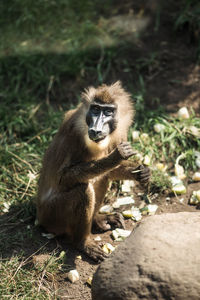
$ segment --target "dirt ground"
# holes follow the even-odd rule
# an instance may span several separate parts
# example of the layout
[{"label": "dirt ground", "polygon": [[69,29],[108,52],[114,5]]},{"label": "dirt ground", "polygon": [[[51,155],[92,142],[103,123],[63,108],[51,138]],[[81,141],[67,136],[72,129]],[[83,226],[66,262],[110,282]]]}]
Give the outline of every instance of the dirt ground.
[{"label": "dirt ground", "polygon": [[[161,102],[171,114],[176,112],[178,108],[184,106],[191,107],[200,113],[200,67],[196,65],[195,56],[195,46],[188,42],[188,37],[182,33],[172,35],[171,24],[167,17],[167,13],[162,15],[158,31],[149,28],[141,43],[142,47],[159,53],[159,63],[152,66],[151,69],[144,70],[144,76],[146,84],[146,100],[150,108],[154,108],[156,104],[152,102],[152,99],[159,98]],[[84,255],[70,247],[63,238],[49,240],[41,236],[41,231],[37,229],[36,235],[41,240],[48,243],[45,249],[50,250],[56,248],[66,250],[66,264],[70,269],[75,268],[79,271],[80,280],[73,284],[68,281],[66,272],[61,272],[56,279],[57,296],[61,299],[70,299],[91,300],[91,288],[86,280],[93,275],[98,265],[94,263]],[[196,211],[196,207],[188,205],[188,200],[191,195],[192,191],[200,189],[200,183],[189,183],[186,195],[177,197],[171,196],[169,200],[166,195],[157,197],[153,202],[159,205],[157,212],[159,214],[169,212]],[[98,234],[94,234],[93,237],[100,235],[102,242],[108,242],[115,246],[119,243],[112,241],[110,230],[109,232]],[[119,12],[126,15],[131,10],[130,1],[125,1],[125,6]],[[137,189],[133,191],[133,197],[136,202],[136,206],[141,205],[141,198],[138,194],[139,190]],[[126,229],[133,229],[136,225],[135,221],[126,220]],[[34,246],[31,248],[31,238],[24,247],[27,248],[27,253],[33,253]],[[179,199],[184,198],[183,202]],[[145,9],[154,9],[149,7]]]}]

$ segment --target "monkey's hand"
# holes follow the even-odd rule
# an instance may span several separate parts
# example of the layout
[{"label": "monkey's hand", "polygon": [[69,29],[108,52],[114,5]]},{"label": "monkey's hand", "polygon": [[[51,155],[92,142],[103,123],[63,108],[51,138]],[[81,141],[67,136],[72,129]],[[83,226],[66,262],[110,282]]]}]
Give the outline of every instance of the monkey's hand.
[{"label": "monkey's hand", "polygon": [[150,176],[151,175],[150,170],[149,168],[143,165],[138,166],[136,169],[135,169],[130,172],[133,174],[135,180],[139,181],[141,184],[147,186],[149,182]]},{"label": "monkey's hand", "polygon": [[135,154],[135,153],[132,148],[129,142],[124,142],[120,143],[117,147],[116,150],[118,154],[120,159],[122,159],[126,160],[131,157],[131,156]]}]

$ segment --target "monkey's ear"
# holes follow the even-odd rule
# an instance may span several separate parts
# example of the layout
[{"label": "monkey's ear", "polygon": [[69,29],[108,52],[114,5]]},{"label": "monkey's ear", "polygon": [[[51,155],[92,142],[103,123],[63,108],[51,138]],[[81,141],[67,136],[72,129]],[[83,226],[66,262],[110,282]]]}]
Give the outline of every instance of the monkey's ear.
[{"label": "monkey's ear", "polygon": [[82,99],[84,103],[89,104],[95,97],[96,89],[93,87],[89,87],[87,90],[86,88],[82,94]]},{"label": "monkey's ear", "polygon": [[112,85],[113,88],[122,88],[122,84],[120,80],[119,80],[114,83]]}]

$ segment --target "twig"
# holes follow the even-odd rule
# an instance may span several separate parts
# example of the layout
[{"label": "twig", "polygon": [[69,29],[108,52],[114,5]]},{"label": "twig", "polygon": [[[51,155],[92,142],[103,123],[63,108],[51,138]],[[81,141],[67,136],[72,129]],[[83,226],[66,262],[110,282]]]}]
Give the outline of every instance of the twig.
[{"label": "twig", "polygon": [[36,173],[33,169],[30,163],[29,163],[21,158],[17,155],[8,150],[7,151],[8,153],[12,155],[12,156],[16,158],[25,164],[29,166],[29,168],[33,171],[31,172]]}]

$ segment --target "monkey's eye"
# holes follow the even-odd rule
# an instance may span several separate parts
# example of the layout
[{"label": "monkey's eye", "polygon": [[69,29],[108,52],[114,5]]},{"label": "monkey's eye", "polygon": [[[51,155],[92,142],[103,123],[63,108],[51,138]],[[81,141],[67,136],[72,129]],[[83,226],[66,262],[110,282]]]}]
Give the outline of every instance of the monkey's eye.
[{"label": "monkey's eye", "polygon": [[110,108],[106,108],[104,111],[104,114],[107,116],[111,116],[113,114],[114,110]]},{"label": "monkey's eye", "polygon": [[99,106],[95,105],[92,105],[90,109],[93,114],[99,114],[100,109]]}]

